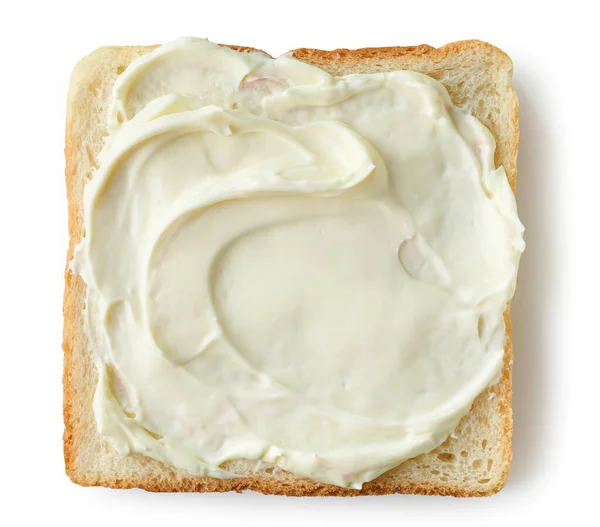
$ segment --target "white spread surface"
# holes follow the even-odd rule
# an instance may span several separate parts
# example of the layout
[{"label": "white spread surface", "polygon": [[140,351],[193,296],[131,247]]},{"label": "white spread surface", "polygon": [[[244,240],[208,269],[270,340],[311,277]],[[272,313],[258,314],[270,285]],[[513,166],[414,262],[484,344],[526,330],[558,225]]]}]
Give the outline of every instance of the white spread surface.
[{"label": "white spread surface", "polygon": [[469,114],[453,106],[442,84],[412,71],[336,77],[286,56],[273,60],[259,53],[243,54],[197,39],[180,39],[136,60],[116,81],[109,118],[111,135],[100,156],[101,166],[85,190],[85,238],[77,248],[73,267],[88,284],[87,328],[100,376],[94,404],[99,428],[122,454],[144,454],[204,476],[236,477],[218,466],[230,459],[263,460],[320,481],[356,488],[403,461],[440,445],[484,388],[497,381],[503,365],[504,325],[502,313],[513,294],[519,258],[524,245],[514,198],[503,169],[493,169],[494,140],[488,130]]}]

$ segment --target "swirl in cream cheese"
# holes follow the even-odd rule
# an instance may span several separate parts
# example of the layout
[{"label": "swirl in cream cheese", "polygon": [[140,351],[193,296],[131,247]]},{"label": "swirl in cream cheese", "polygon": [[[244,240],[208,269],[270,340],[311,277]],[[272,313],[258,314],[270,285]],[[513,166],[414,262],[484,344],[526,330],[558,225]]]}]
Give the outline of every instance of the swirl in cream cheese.
[{"label": "swirl in cream cheese", "polygon": [[222,466],[225,461],[240,459],[271,462],[300,475],[354,489],[402,462],[442,443],[483,388],[497,381],[503,364],[504,310],[514,290],[523,232],[504,170],[493,166],[494,141],[488,130],[468,113],[453,106],[443,86],[425,75],[405,71],[335,77],[286,55],[275,60],[259,53],[240,53],[197,39],[181,39],[136,60],[116,81],[109,116],[110,139],[99,157],[101,166],[85,189],[85,237],[77,248],[73,266],[88,285],[87,329],[100,376],[94,404],[99,429],[122,454],[143,454],[203,476],[236,477]]}]

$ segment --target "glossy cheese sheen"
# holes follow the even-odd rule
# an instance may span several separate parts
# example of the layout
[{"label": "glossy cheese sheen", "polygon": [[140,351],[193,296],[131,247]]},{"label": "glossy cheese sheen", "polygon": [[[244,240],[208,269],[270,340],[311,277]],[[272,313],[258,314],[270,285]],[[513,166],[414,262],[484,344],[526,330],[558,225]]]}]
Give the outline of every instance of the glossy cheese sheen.
[{"label": "glossy cheese sheen", "polygon": [[88,283],[86,326],[100,376],[94,406],[99,429],[122,454],[143,454],[196,474],[224,478],[237,476],[220,467],[228,459],[272,462],[293,473],[355,489],[405,460],[436,447],[449,435],[481,390],[498,380],[503,362],[504,329],[503,313],[514,289],[524,233],[504,170],[493,166],[494,141],[488,130],[468,113],[453,106],[443,86],[427,76],[405,71],[334,78],[287,55],[274,60],[260,53],[239,53],[199,39],[180,39],[136,60],[116,81],[109,116],[110,137],[99,158],[102,165],[85,188],[85,237],[77,248],[72,268]]}]

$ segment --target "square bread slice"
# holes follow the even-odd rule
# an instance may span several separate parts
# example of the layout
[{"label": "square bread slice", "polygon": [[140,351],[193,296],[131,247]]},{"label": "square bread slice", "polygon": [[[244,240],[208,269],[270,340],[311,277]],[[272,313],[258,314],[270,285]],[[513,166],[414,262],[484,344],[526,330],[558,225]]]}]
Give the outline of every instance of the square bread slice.
[{"label": "square bread slice", "polygon": [[[439,448],[403,463],[357,490],[350,490],[318,482],[286,472],[274,465],[244,461],[229,462],[228,466],[244,476],[238,479],[224,480],[195,476],[147,457],[119,455],[97,431],[92,406],[97,374],[83,328],[82,311],[85,305],[86,285],[67,268],[65,273],[64,318],[64,450],[67,475],[79,485],[131,488],[170,492],[183,491],[213,492],[253,490],[261,493],[300,496],[330,495],[345,496],[407,493],[461,496],[485,496],[499,491],[504,485],[510,468],[512,423],[511,394],[511,372],[513,357],[509,311],[505,313],[506,329],[505,362],[501,381],[480,395],[454,432]],[[491,130],[497,144],[495,164],[504,166],[511,186],[515,190],[518,141],[518,101],[511,84],[512,62],[504,52],[487,43],[473,40],[453,43],[437,49],[426,45],[419,46],[326,51],[311,49],[298,49],[292,52],[297,59],[319,67],[334,75],[381,72],[405,69],[424,73],[440,81],[447,89],[455,105],[465,107]],[[97,157],[106,135],[106,112],[115,80],[134,59],[152,50],[155,46],[140,47],[103,47],[81,60],[74,69],[68,94],[66,125],[66,176],[70,241],[67,260],[71,260],[74,248],[83,235],[83,188],[94,172]],[[240,51],[257,51],[252,48],[231,46]]]}]

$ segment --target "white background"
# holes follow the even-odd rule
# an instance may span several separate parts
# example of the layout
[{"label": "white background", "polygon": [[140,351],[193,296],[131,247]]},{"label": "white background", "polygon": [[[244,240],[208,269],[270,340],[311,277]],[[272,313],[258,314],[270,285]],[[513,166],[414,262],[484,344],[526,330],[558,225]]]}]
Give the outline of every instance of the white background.
[{"label": "white background", "polygon": [[[250,524],[305,525],[336,522],[371,526],[376,523],[417,524],[539,525],[554,520],[579,524],[576,517],[597,510],[598,436],[600,368],[599,322],[600,264],[598,253],[600,218],[598,27],[589,2],[554,2],[458,1],[355,2],[297,1],[145,1],[81,0],[77,2],[7,2],[0,4],[0,345],[0,524],[11,526],[59,522],[63,525],[119,525]],[[514,82],[521,102],[521,146],[519,158],[518,203],[528,246],[523,258],[513,310],[515,354],[514,403],[515,424],[513,469],[505,489],[493,498],[478,499],[401,496],[347,499],[297,499],[254,495],[154,495],[146,492],[77,487],[65,477],[62,453],[62,297],[67,231],[63,154],[65,98],[70,72],[77,60],[101,45],[157,44],[185,35],[203,36],[217,42],[251,45],[276,55],[297,47],[322,48],[427,44],[437,46],[459,39],[480,38],[501,47],[514,59]]]}]

